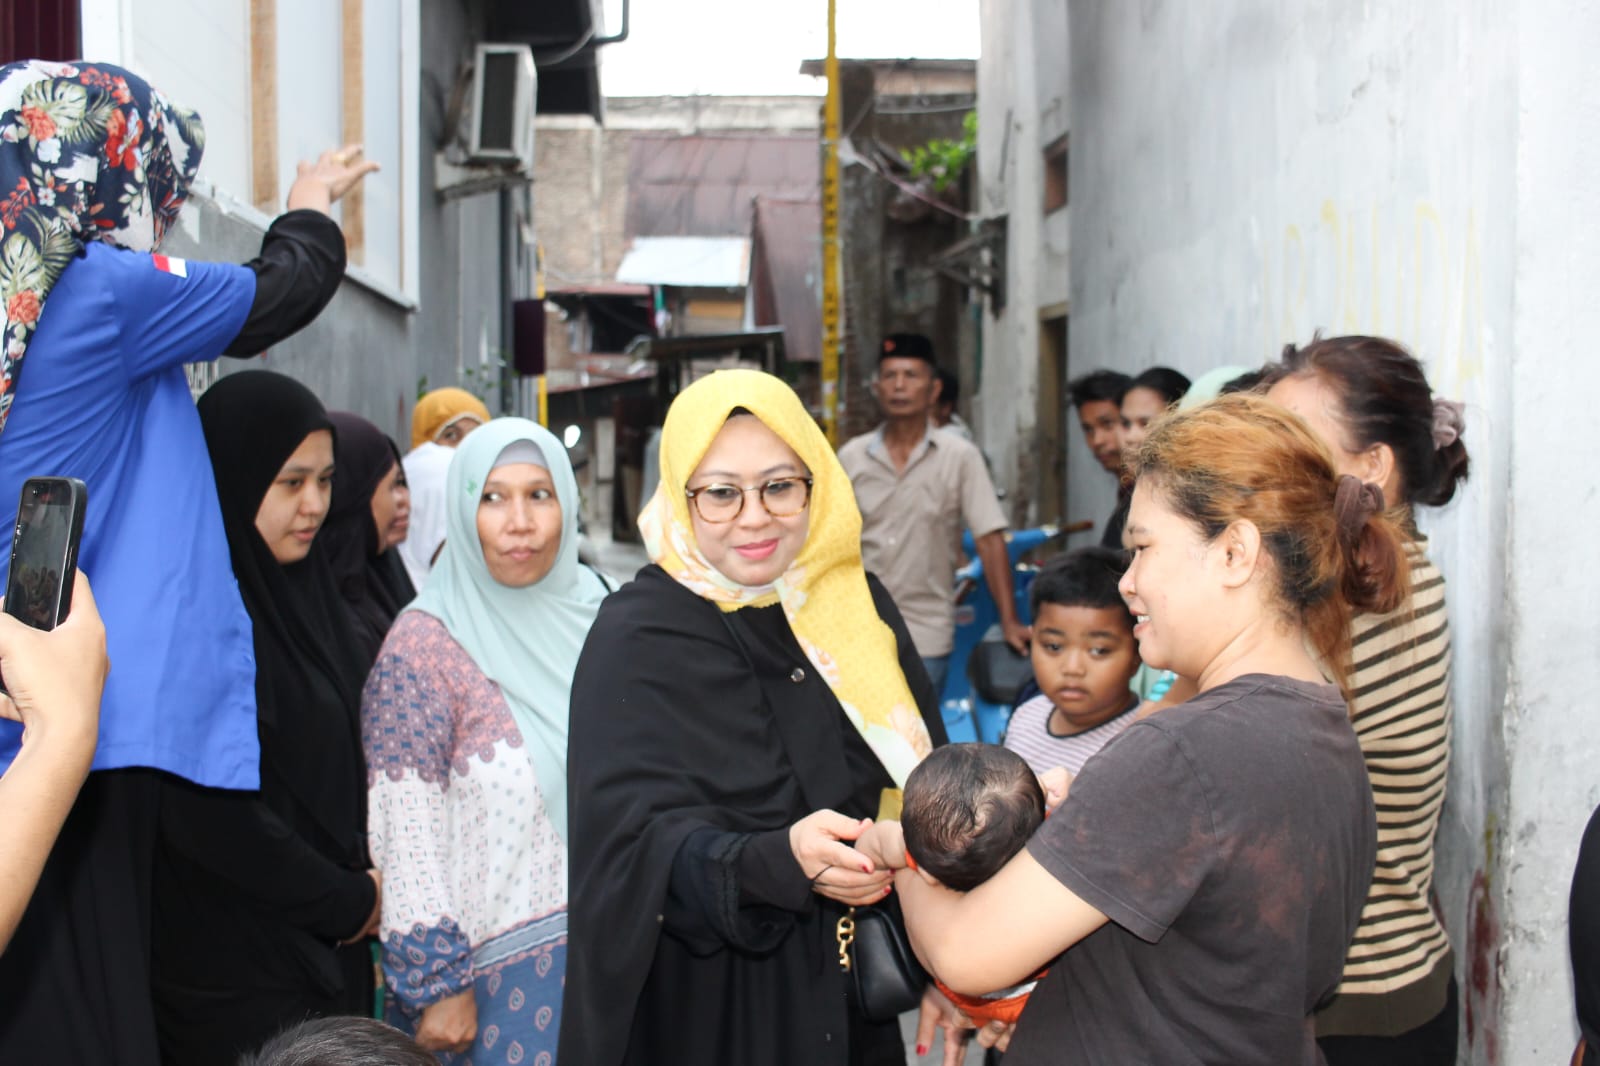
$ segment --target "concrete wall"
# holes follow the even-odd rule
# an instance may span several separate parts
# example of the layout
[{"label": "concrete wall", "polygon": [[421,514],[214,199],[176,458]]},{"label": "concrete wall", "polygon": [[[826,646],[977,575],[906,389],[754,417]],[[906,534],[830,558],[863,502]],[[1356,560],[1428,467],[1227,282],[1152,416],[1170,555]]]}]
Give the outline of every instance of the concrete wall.
[{"label": "concrete wall", "polygon": [[[1575,1040],[1565,942],[1566,888],[1583,822],[1600,795],[1594,760],[1600,724],[1580,696],[1593,686],[1586,662],[1599,637],[1600,574],[1552,540],[1600,524],[1600,498],[1585,485],[1560,481],[1599,374],[1584,344],[1599,316],[1591,291],[1600,259],[1594,128],[1600,81],[1582,46],[1600,33],[1600,11],[1587,4],[1404,3],[1399,0],[1334,0],[1291,8],[1261,0],[1123,4],[1071,0],[1071,371],[1167,364],[1192,373],[1227,363],[1258,364],[1314,331],[1380,333],[1402,340],[1425,362],[1437,390],[1466,401],[1473,479],[1451,507],[1421,517],[1449,583],[1455,650],[1455,747],[1436,883],[1457,952],[1463,995],[1463,1062],[1562,1062]],[[1072,512],[1104,516],[1113,490],[1075,436],[1069,470]]]},{"label": "concrete wall", "polygon": [[1060,0],[991,0],[981,7],[983,46],[979,67],[979,140],[977,213],[986,218],[1006,217],[1005,306],[996,314],[990,308],[982,313],[982,368],[973,407],[979,442],[992,462],[996,480],[1009,493],[1008,508],[1014,521],[1030,524],[1062,517],[1040,512],[1039,499],[1051,496],[1040,483],[1060,469],[1045,445],[1060,438],[1059,427],[1039,425],[1040,399],[1040,310],[1059,309],[1068,302],[1068,210],[1044,214],[1044,148],[1068,131],[1068,19]]}]

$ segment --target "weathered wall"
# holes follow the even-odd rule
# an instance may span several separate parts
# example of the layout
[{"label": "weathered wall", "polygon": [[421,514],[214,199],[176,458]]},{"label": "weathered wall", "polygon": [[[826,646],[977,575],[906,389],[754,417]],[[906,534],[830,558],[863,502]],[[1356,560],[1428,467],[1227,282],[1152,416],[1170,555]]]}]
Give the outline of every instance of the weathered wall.
[{"label": "weathered wall", "polygon": [[[358,411],[408,445],[410,411],[421,385],[459,384],[481,394],[495,411],[500,405],[494,365],[502,346],[500,252],[503,213],[499,195],[490,193],[444,203],[433,193],[433,147],[442,135],[446,97],[462,58],[469,56],[482,18],[477,6],[424,0],[420,10],[422,39],[420,190],[419,210],[420,298],[414,309],[349,278],[327,309],[306,329],[268,352],[264,361],[219,360],[219,373],[256,365],[288,373],[305,382],[332,408]],[[198,195],[186,207],[181,224],[169,237],[168,250],[175,254],[222,261],[245,261],[257,255],[263,231],[261,216],[226,197]],[[529,210],[525,189],[512,195],[512,215]]]},{"label": "weathered wall", "polygon": [[[1573,1039],[1565,917],[1570,876],[1587,816],[1600,800],[1600,773],[1593,758],[1600,745],[1600,724],[1585,694],[1593,687],[1592,650],[1600,646],[1600,582],[1585,543],[1571,554],[1562,545],[1568,534],[1594,528],[1600,518],[1587,431],[1589,402],[1600,387],[1600,366],[1592,356],[1593,337],[1600,335],[1600,303],[1592,295],[1600,265],[1600,144],[1590,135],[1600,117],[1600,80],[1590,44],[1600,38],[1600,14],[1592,4],[1562,2],[1520,6],[1512,52],[1518,72],[1515,218],[1515,297],[1513,330],[1504,347],[1517,356],[1510,378],[1510,496],[1503,504],[1511,530],[1505,543],[1510,573],[1510,697],[1506,725],[1510,788],[1503,867],[1510,900],[1505,927],[1503,1063],[1562,1061]],[[1492,611],[1495,600],[1472,605]]]},{"label": "weathered wall", "polygon": [[1068,301],[1067,209],[1044,214],[1042,150],[1068,130],[1068,19],[1060,0],[991,0],[982,6],[983,55],[979,62],[979,140],[977,213],[986,218],[1006,216],[1005,305],[997,316],[986,309],[982,317],[982,370],[973,407],[979,441],[992,462],[997,482],[1009,492],[1008,508],[1014,521],[1029,524],[1061,516],[1040,514],[1041,478],[1052,477],[1057,465],[1042,455],[1044,441],[1059,436],[1039,424],[1040,311]]},{"label": "weathered wall", "polygon": [[[1582,342],[1597,315],[1589,289],[1600,263],[1593,140],[1573,133],[1594,126],[1600,79],[1582,55],[1600,27],[1592,4],[1413,4],[1387,0],[1336,0],[1292,9],[1258,0],[1198,4],[1071,2],[1072,372],[1105,365],[1131,372],[1161,362],[1193,373],[1226,363],[1258,364],[1314,331],[1380,333],[1403,340],[1426,364],[1437,389],[1466,401],[1473,481],[1454,504],[1422,518],[1451,589],[1457,734],[1436,879],[1463,977],[1464,1062],[1560,1062],[1574,1039],[1565,948],[1565,890],[1583,821],[1600,794],[1592,764],[1600,723],[1581,701],[1593,673],[1579,667],[1596,643],[1600,577],[1549,542],[1558,531],[1590,529],[1600,520],[1600,501],[1588,485],[1560,482],[1583,401],[1600,377]],[[1105,515],[1113,488],[1075,437],[1068,476],[1073,513]]]}]

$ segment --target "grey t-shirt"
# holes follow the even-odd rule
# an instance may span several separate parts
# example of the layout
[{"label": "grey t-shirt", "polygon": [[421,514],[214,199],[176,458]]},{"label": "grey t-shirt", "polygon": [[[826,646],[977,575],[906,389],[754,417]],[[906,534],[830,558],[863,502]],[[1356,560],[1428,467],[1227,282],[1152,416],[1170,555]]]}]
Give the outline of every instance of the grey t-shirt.
[{"label": "grey t-shirt", "polygon": [[1066,802],[1035,834],[1027,850],[1057,879],[1111,920],[1055,961],[1023,1013],[1006,1059],[1007,1066],[1151,1063],[1286,1066],[1321,1063],[1310,1014],[1337,987],[1348,947],[1367,895],[1375,863],[1376,822],[1371,787],[1344,701],[1335,687],[1251,674],[1134,724],[1085,765]]}]

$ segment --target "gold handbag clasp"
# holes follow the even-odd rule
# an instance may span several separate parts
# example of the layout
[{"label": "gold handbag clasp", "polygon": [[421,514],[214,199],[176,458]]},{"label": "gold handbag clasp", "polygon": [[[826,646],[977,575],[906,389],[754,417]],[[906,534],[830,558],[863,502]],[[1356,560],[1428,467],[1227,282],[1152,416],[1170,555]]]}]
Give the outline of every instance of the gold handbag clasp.
[{"label": "gold handbag clasp", "polygon": [[839,964],[842,971],[849,972],[852,967],[852,961],[849,954],[849,949],[855,938],[855,925],[854,918],[855,908],[851,907],[847,914],[840,916],[836,924],[836,937],[838,946]]}]

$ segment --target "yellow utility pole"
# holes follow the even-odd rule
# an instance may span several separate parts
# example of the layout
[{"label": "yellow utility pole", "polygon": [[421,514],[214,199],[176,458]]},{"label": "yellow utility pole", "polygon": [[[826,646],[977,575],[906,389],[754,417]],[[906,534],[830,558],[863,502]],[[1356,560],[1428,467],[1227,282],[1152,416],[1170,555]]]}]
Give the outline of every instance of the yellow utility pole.
[{"label": "yellow utility pole", "polygon": [[[536,376],[536,419],[539,425],[549,428],[548,401],[548,372],[547,367],[545,371]],[[542,243],[535,243],[535,298],[543,301],[546,296],[546,284]]]},{"label": "yellow utility pole", "polygon": [[838,445],[840,358],[842,345],[841,316],[839,226],[839,143],[841,135],[841,89],[836,43],[836,0],[829,0],[825,70],[828,83],[824,109],[822,197],[822,268],[823,272],[821,378],[824,429],[830,444]]}]

